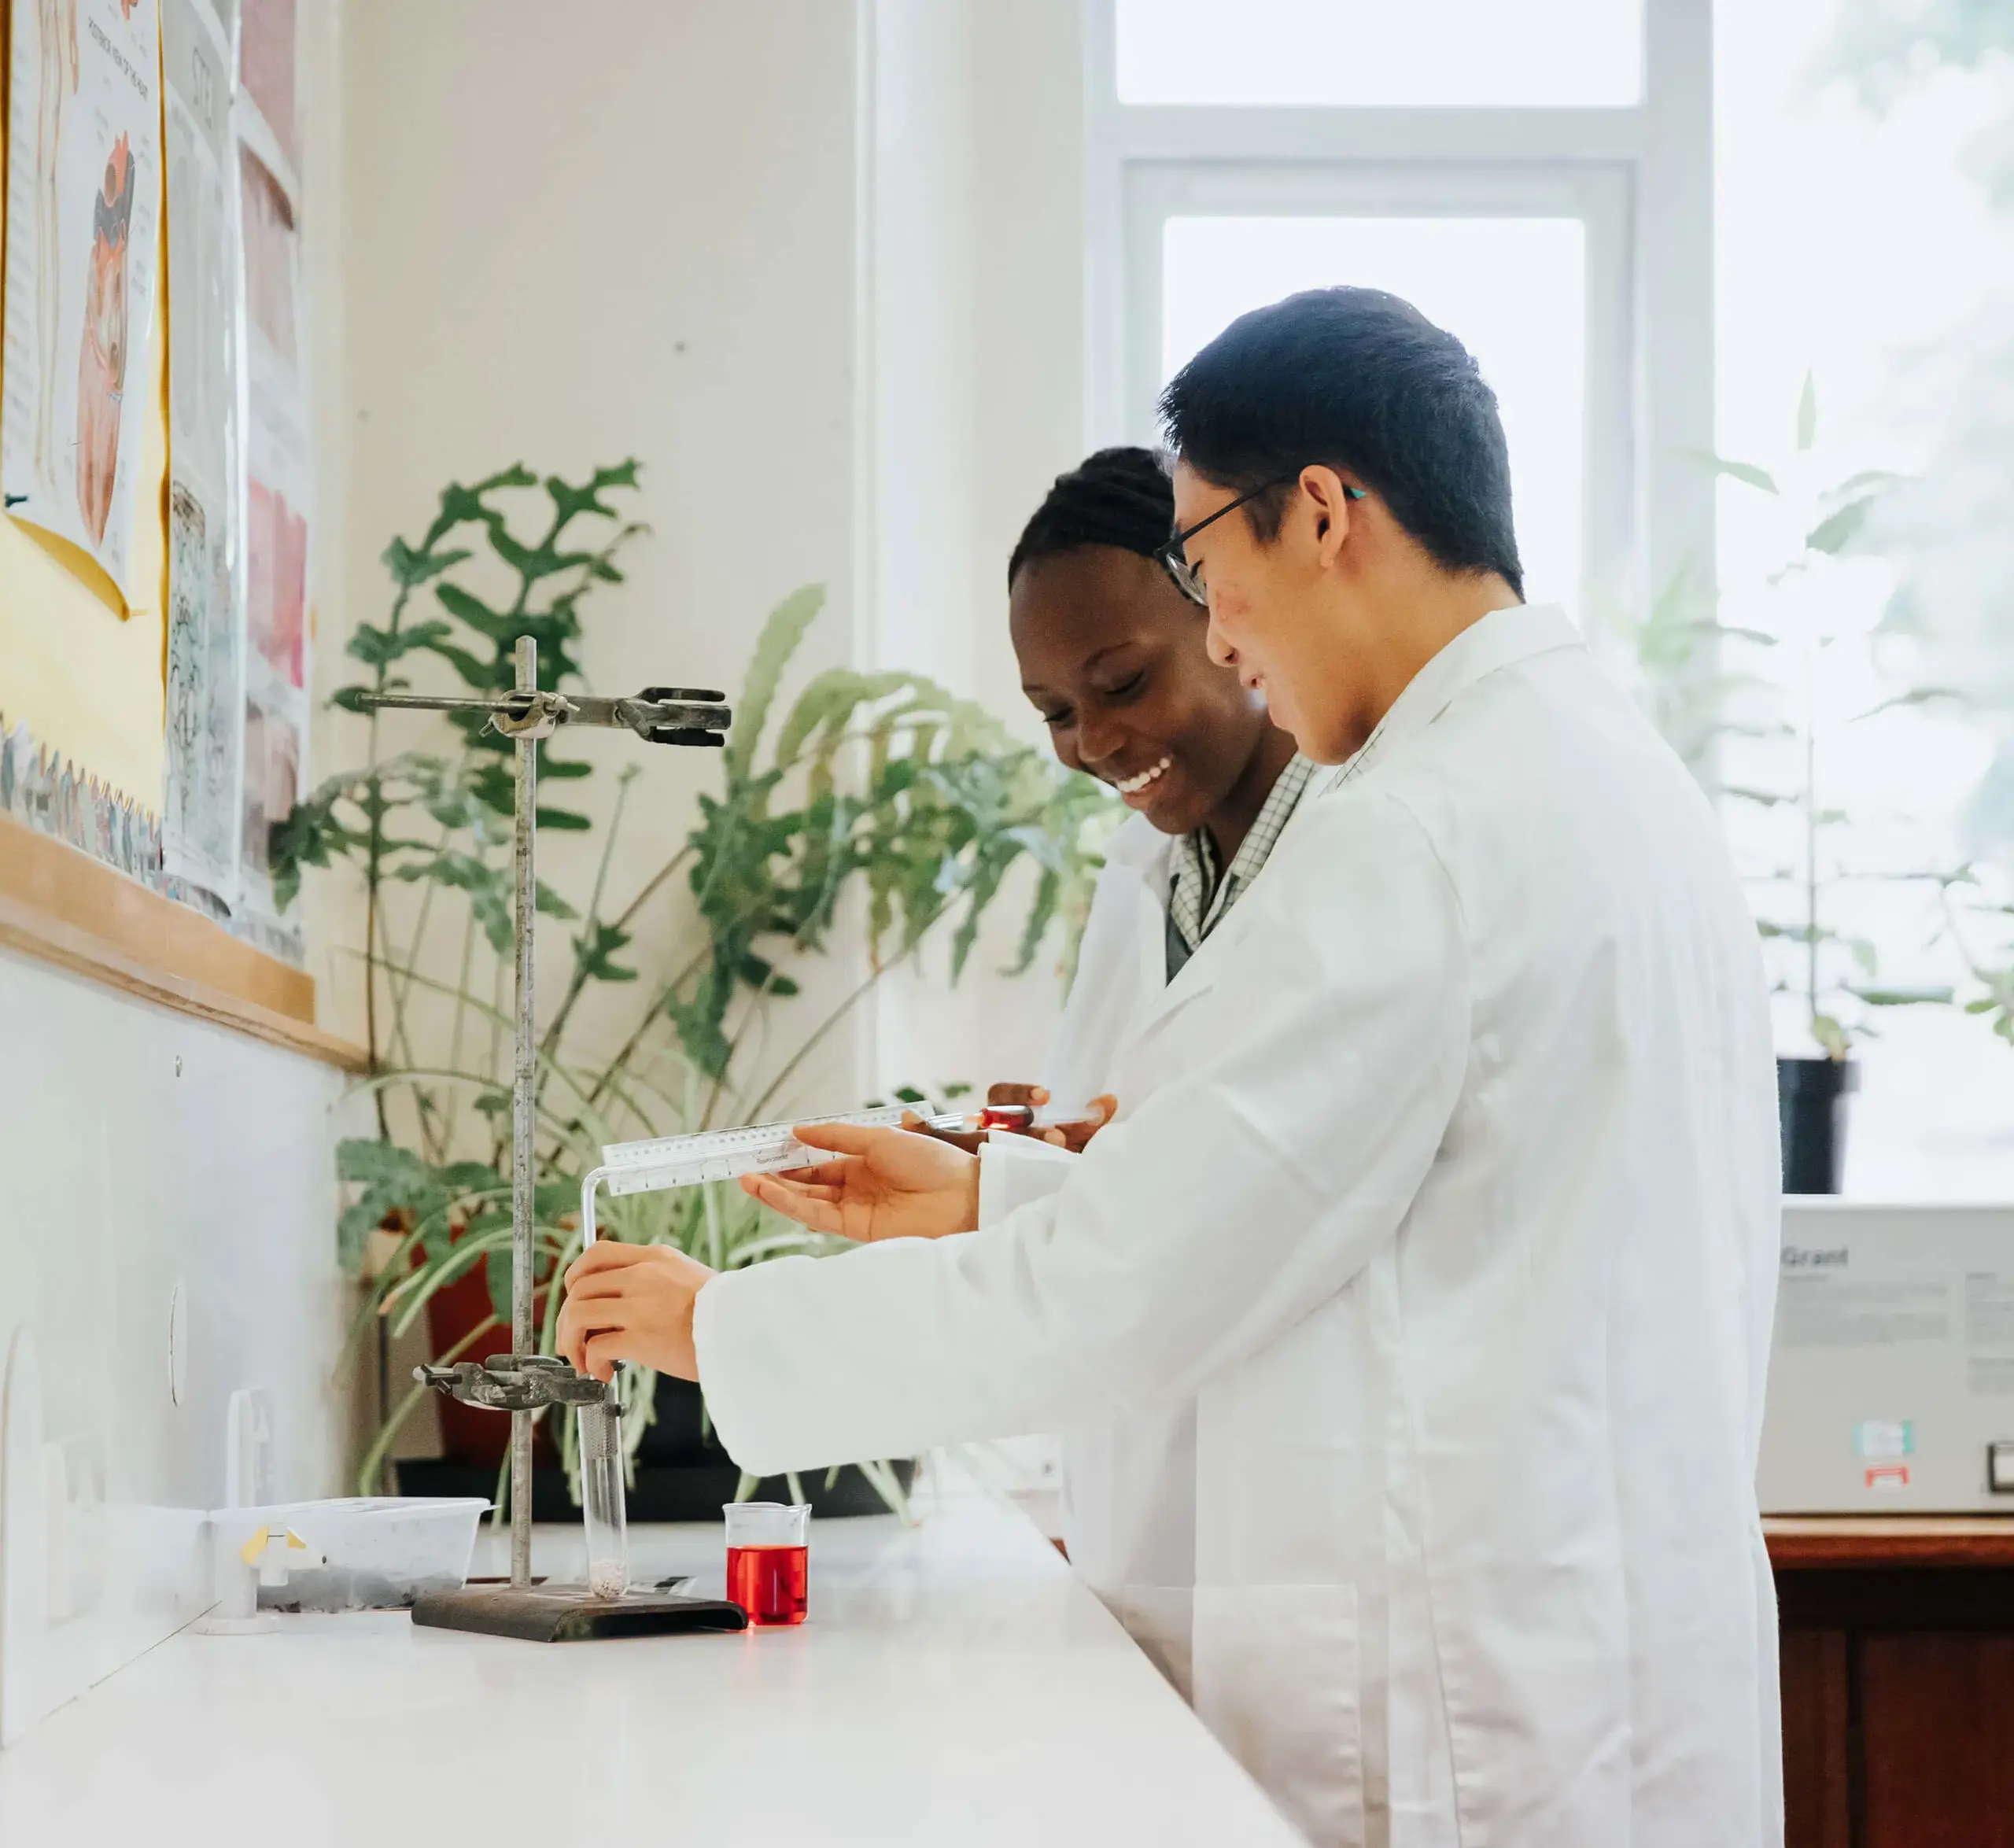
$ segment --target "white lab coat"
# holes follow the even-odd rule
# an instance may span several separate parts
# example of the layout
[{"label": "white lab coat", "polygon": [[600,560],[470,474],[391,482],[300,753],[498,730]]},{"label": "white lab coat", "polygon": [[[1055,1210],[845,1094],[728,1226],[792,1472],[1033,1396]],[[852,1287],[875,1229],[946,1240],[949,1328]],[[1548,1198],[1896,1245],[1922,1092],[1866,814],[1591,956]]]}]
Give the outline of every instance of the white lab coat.
[{"label": "white lab coat", "polygon": [[[1073,1566],[1181,1692],[1191,1694],[1191,1617],[1194,1577],[1195,1404],[1188,1399],[1146,1406],[1067,1430],[1062,1437],[1064,1539]],[[1131,1041],[1165,990],[1167,907],[1175,840],[1135,815],[1110,840],[1080,947],[1078,972],[1040,1079],[1058,1105],[1075,1105],[1112,1089]],[[1002,1216],[1026,1198],[1053,1190],[1054,1168],[1016,1159],[1027,1152],[1026,1142],[1001,1138],[988,1155],[983,1179],[983,1220]],[[1121,1119],[1132,1100],[1120,1096]]]},{"label": "white lab coat", "polygon": [[1752,1488],[1774,1292],[1779,1204],[1772,1047],[1758,945],[1710,806],[1555,609],[1515,609],[1475,624],[1416,676],[1340,786],[1308,798],[1258,883],[1153,1006],[1116,1081],[1136,1107],[1057,1173],[1060,1187],[972,1234],[757,1267],[708,1283],[695,1313],[700,1376],[730,1454],[761,1474],[1067,1424],[1197,1396],[1193,1685],[1197,1711],[1312,1840],[1328,1848],[1776,1848],[1782,1832],[1774,1596]]}]

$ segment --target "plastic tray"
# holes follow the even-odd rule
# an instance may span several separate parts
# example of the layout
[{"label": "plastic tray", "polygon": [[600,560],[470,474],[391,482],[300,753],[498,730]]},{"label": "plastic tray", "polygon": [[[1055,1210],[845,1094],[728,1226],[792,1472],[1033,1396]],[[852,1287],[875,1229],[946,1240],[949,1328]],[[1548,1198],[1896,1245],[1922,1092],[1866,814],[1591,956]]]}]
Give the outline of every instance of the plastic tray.
[{"label": "plastic tray", "polygon": [[260,1608],[283,1611],[337,1611],[410,1606],[422,1593],[459,1589],[467,1579],[480,1518],[491,1504],[482,1498],[400,1498],[339,1499],[234,1509],[212,1517],[249,1530],[261,1525],[291,1529],[326,1565],[290,1573],[286,1585],[259,1588]]}]

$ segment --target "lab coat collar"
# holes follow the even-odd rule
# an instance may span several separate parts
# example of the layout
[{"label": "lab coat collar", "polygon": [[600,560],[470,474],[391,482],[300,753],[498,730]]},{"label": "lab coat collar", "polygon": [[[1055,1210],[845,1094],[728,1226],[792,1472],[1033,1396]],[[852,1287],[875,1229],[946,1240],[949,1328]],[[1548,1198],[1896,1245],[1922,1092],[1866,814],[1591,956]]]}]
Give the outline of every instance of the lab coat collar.
[{"label": "lab coat collar", "polygon": [[1561,605],[1514,606],[1488,613],[1445,644],[1408,682],[1363,747],[1318,786],[1318,793],[1325,793],[1367,770],[1431,726],[1461,693],[1499,669],[1562,648],[1584,647],[1584,639]]},{"label": "lab coat collar", "polygon": [[1107,843],[1104,853],[1107,863],[1125,869],[1139,879],[1163,908],[1166,906],[1171,876],[1171,860],[1178,837],[1166,835],[1156,829],[1143,815],[1130,815]]}]

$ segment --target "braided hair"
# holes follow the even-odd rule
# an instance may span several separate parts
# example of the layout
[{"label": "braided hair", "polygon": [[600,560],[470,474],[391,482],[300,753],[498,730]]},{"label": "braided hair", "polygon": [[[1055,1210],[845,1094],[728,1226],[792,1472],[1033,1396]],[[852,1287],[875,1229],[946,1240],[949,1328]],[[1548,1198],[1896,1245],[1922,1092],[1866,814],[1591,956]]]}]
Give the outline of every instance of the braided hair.
[{"label": "braided hair", "polygon": [[1174,495],[1169,474],[1160,456],[1145,448],[1123,445],[1101,450],[1055,480],[1047,496],[1030,518],[1011,555],[1007,573],[1009,585],[1024,566],[1082,547],[1108,546],[1155,559],[1170,538],[1174,522]]}]

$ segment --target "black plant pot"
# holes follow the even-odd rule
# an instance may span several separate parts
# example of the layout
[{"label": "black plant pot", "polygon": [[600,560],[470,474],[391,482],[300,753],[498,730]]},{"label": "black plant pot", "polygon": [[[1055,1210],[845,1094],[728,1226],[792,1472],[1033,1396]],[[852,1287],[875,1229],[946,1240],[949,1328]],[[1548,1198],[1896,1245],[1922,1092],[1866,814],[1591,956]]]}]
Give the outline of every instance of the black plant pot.
[{"label": "black plant pot", "polygon": [[1846,1149],[1846,1097],[1858,1087],[1858,1068],[1850,1063],[1824,1057],[1778,1058],[1777,1062],[1783,1187],[1787,1194],[1835,1194],[1842,1191]]}]

